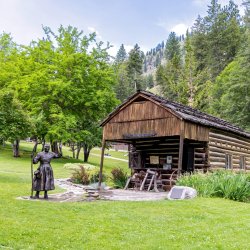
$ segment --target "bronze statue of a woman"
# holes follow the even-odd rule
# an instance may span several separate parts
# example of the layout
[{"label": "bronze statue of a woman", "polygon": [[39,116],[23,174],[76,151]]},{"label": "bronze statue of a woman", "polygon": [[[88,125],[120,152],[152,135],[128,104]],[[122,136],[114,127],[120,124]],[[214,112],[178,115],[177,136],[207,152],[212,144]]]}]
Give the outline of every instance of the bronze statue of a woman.
[{"label": "bronze statue of a woman", "polygon": [[33,161],[34,164],[40,162],[40,166],[38,168],[34,173],[33,184],[33,190],[37,192],[36,193],[35,198],[39,199],[39,195],[40,191],[44,191],[44,199],[48,199],[48,194],[46,193],[50,190],[54,190],[55,189],[54,182],[53,170],[50,164],[50,163],[53,158],[58,158],[61,156],[49,151],[50,149],[50,145],[46,144],[44,147],[44,151],[41,152],[37,154]]}]

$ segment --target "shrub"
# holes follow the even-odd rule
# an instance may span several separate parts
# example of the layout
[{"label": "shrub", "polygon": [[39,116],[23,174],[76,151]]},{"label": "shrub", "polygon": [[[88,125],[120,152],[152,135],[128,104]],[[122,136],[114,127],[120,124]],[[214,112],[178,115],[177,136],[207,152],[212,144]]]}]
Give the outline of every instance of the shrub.
[{"label": "shrub", "polygon": [[86,185],[89,184],[90,180],[89,182],[89,174],[85,168],[83,167],[85,166],[80,166],[79,169],[75,169],[73,173],[71,178],[72,182]]},{"label": "shrub", "polygon": [[241,173],[237,174],[231,173],[233,174],[226,174],[222,172],[216,175],[217,180],[216,191],[216,196],[221,197],[233,200],[240,201],[245,201],[249,200],[250,196],[250,183],[246,175]]},{"label": "shrub", "polygon": [[[89,173],[90,179],[90,183],[95,183],[99,182],[99,170],[90,170]],[[107,178],[105,174],[103,172],[102,177],[102,182],[105,182]]]},{"label": "shrub", "polygon": [[112,168],[111,175],[111,179],[113,183],[115,188],[124,188],[125,185],[127,180],[128,176],[126,172],[120,168],[114,168],[113,170]]},{"label": "shrub", "polygon": [[250,200],[250,187],[249,176],[243,173],[235,173],[227,171],[215,171],[217,172],[203,174],[199,173],[189,174],[182,175],[177,181],[177,185],[189,186],[195,188],[197,191],[199,196],[208,197],[221,197],[233,200],[240,201],[245,201],[245,202]]},{"label": "shrub", "polygon": [[[80,184],[87,185],[91,183],[94,183],[99,182],[99,170],[91,169],[87,166],[78,164],[77,169],[74,168],[74,171],[72,175],[71,180],[72,182]],[[103,180],[103,182],[107,179],[105,174],[103,174],[102,182]]]},{"label": "shrub", "polygon": [[208,178],[208,174],[197,173],[193,174],[187,173],[183,175],[177,180],[177,185],[186,186],[192,187],[196,189],[200,197],[209,197],[213,196],[215,191],[211,179]]}]

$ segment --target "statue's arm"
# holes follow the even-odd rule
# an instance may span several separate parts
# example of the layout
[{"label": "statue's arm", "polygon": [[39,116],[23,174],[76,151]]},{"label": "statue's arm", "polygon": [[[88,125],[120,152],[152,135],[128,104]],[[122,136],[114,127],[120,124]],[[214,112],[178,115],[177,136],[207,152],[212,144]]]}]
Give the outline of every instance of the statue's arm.
[{"label": "statue's arm", "polygon": [[63,156],[61,154],[57,154],[53,152],[52,151],[53,157],[54,158],[61,158]]},{"label": "statue's arm", "polygon": [[36,157],[33,158],[33,163],[36,164],[40,161],[41,157],[40,153],[39,152],[36,156]]}]

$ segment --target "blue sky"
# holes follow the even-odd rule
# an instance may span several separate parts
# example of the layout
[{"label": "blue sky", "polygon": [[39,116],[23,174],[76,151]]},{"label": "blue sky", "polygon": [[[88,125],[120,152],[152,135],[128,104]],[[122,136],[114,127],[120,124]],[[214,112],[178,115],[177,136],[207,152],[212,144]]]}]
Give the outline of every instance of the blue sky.
[{"label": "blue sky", "polygon": [[[191,27],[198,15],[205,16],[210,0],[0,0],[0,32],[4,32],[11,33],[15,42],[22,44],[27,44],[32,40],[43,37],[42,25],[51,27],[55,31],[61,24],[65,26],[71,25],[87,33],[95,31],[100,39],[105,42],[108,41],[114,46],[110,53],[115,55],[122,42],[128,52],[137,42],[144,52],[154,47],[160,42],[167,39],[169,32],[174,31],[178,34],[185,33],[186,28]],[[241,6],[242,0],[234,0],[239,6],[243,15],[243,9]],[[219,0],[223,6],[229,2],[225,0]]]}]

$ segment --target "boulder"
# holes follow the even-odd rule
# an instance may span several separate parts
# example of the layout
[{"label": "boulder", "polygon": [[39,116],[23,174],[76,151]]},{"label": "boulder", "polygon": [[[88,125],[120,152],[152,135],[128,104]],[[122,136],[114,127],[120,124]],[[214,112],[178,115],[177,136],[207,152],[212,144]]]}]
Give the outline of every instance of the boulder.
[{"label": "boulder", "polygon": [[176,200],[191,199],[196,197],[197,196],[197,192],[194,188],[183,186],[173,186],[167,196],[168,199],[171,200]]}]

